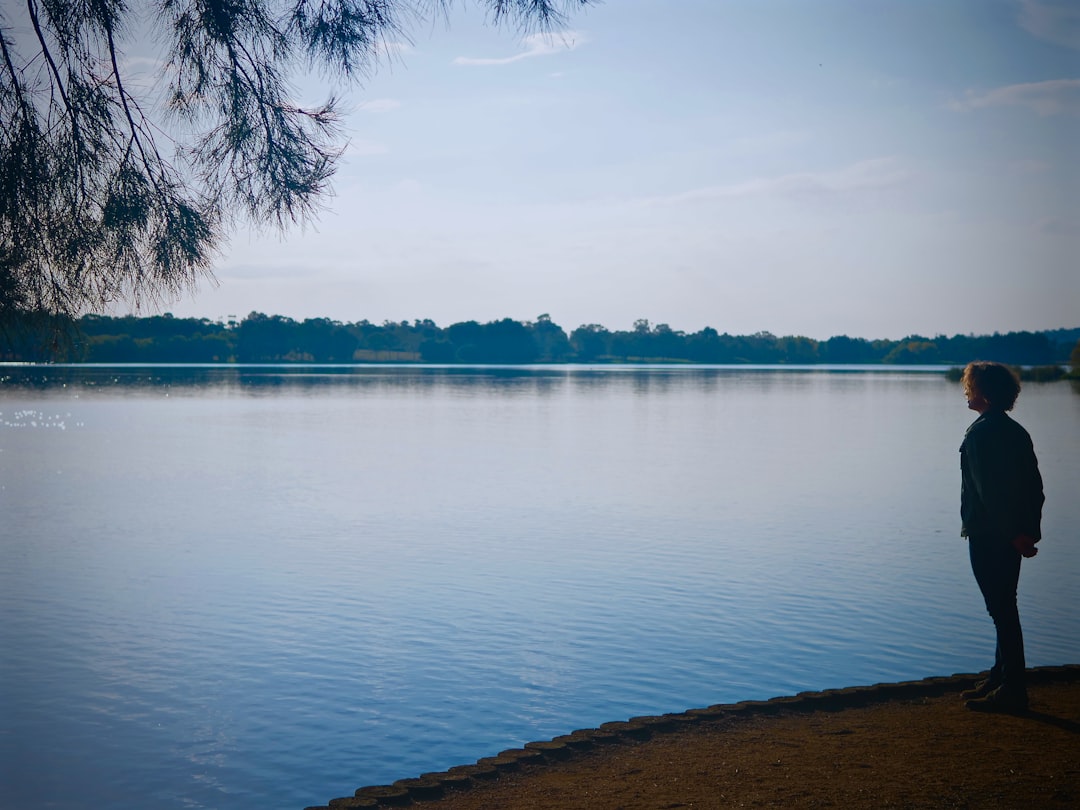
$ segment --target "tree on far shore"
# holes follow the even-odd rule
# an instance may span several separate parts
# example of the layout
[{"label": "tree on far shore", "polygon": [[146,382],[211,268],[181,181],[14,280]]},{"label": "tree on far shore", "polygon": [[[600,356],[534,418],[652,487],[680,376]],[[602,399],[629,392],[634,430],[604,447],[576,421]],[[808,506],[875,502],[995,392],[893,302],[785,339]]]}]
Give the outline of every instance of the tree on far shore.
[{"label": "tree on far shore", "polygon": [[1066,363],[1078,368],[1080,349],[1075,346],[1080,329],[927,338],[912,336],[899,340],[834,337],[822,342],[803,336],[776,336],[768,332],[739,336],[707,327],[689,334],[640,319],[630,331],[610,331],[599,324],[583,324],[569,334],[546,314],[526,323],[506,318],[482,324],[472,319],[442,327],[430,320],[343,323],[322,317],[297,321],[285,316],[252,312],[240,321],[216,322],[203,318],[176,318],[169,314],[146,317],[86,315],[71,325],[78,336],[63,356],[25,339],[12,340],[0,330],[0,360],[42,362],[57,361],[117,363],[143,362],[342,363],[360,362],[429,363],[582,363],[669,362],[707,364],[831,364],[874,363],[960,365],[988,357],[1024,367],[1028,379],[1045,380],[1061,377]]}]

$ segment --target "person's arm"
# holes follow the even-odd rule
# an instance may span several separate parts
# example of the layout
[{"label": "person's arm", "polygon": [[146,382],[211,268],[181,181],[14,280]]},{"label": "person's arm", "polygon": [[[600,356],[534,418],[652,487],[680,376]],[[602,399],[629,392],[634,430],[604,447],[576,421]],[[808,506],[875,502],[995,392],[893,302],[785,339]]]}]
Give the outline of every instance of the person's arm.
[{"label": "person's arm", "polygon": [[1033,556],[1037,551],[1033,546],[1041,537],[1041,511],[1045,499],[1042,479],[1032,441],[1027,433],[1023,431],[1017,452],[1016,468],[1018,507],[1018,528],[1020,537],[1025,538],[1024,544],[1031,553],[1020,552],[1027,556]]},{"label": "person's arm", "polygon": [[1040,521],[1043,498],[1042,482],[1030,437],[1026,433],[1016,434],[985,430],[975,432],[967,446],[972,481],[983,512],[990,526],[1010,539],[1015,549],[1025,557],[1034,557],[1038,552],[1036,544],[1040,538]]}]

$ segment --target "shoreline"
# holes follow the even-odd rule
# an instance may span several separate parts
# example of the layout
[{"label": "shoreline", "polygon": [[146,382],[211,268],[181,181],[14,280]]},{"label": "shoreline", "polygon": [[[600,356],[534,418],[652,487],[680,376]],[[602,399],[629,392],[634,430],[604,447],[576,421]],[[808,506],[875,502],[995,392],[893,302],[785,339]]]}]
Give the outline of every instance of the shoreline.
[{"label": "shoreline", "polygon": [[[614,771],[605,772],[597,766],[614,767],[621,753],[649,758],[651,748],[676,745],[676,757],[659,764],[658,774],[675,774],[680,761],[715,745],[728,750],[738,734],[760,726],[767,739],[770,728],[783,726],[785,734],[807,735],[808,748],[799,757],[805,762],[811,749],[819,750],[826,735],[837,734],[838,741],[852,732],[843,729],[833,732],[812,728],[829,719],[856,713],[870,723],[887,719],[890,728],[884,740],[895,740],[899,751],[899,735],[912,734],[911,716],[921,711],[949,712],[935,721],[942,728],[954,719],[967,727],[989,717],[965,710],[955,697],[983,675],[968,673],[919,680],[858,686],[705,707],[674,714],[637,717],[534,742],[443,771],[398,780],[392,784],[359,787],[353,796],[336,798],[306,810],[333,810],[421,805],[438,810],[471,807],[567,807],[567,795],[589,795],[587,790],[618,784],[623,793],[639,794],[631,783]],[[1034,699],[1030,718],[1072,737],[1072,752],[1080,751],[1080,717],[1063,717],[1038,711],[1051,695],[1066,695],[1080,704],[1080,664],[1030,668],[1029,679]],[[1058,777],[1058,785],[1069,799],[1080,800],[1080,758],[1073,754],[1075,769]],[[729,806],[725,803],[690,804],[673,800],[696,792],[684,776],[668,807]],[[715,774],[702,775],[700,789],[716,793],[723,779]],[[916,750],[941,748],[941,740],[911,740]],[[571,791],[556,798],[536,798],[537,790]],[[608,807],[595,794],[581,807]],[[629,802],[624,797],[612,807],[651,806]],[[994,715],[991,724],[1003,718],[1024,720],[1024,716]],[[1045,757],[1046,751],[1031,752],[1032,757]],[[1074,704],[1068,703],[1061,714],[1070,712]],[[660,758],[673,756],[665,747]],[[798,748],[798,740],[787,747]]]}]

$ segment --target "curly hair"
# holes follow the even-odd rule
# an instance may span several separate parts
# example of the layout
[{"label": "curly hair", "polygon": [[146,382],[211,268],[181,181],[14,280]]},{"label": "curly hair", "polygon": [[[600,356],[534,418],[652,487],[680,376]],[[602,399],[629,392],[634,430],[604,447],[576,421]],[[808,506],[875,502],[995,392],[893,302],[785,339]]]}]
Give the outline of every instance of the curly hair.
[{"label": "curly hair", "polygon": [[1012,409],[1021,389],[1020,377],[1013,369],[1001,363],[984,361],[976,361],[968,364],[964,369],[961,381],[965,394],[979,394],[989,403],[992,408],[1007,411]]}]

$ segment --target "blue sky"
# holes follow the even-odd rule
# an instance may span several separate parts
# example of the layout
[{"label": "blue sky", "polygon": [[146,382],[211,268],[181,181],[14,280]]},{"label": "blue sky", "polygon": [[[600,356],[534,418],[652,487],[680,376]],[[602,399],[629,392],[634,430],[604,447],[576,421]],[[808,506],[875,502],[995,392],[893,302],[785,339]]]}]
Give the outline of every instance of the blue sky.
[{"label": "blue sky", "polygon": [[[1080,5],[1027,0],[610,0],[575,16],[564,33],[549,39],[489,26],[479,8],[460,2],[448,22],[422,23],[364,85],[347,91],[349,149],[326,209],[304,232],[237,232],[215,267],[218,283],[162,307],[178,316],[241,317],[251,311],[347,321],[431,318],[440,324],[507,317],[528,321],[545,312],[568,331],[586,322],[624,330],[641,318],[691,332],[707,326],[741,335],[762,330],[824,339],[837,333],[873,338],[1080,326]],[[310,81],[301,88],[302,101],[314,102],[333,89]]]}]

